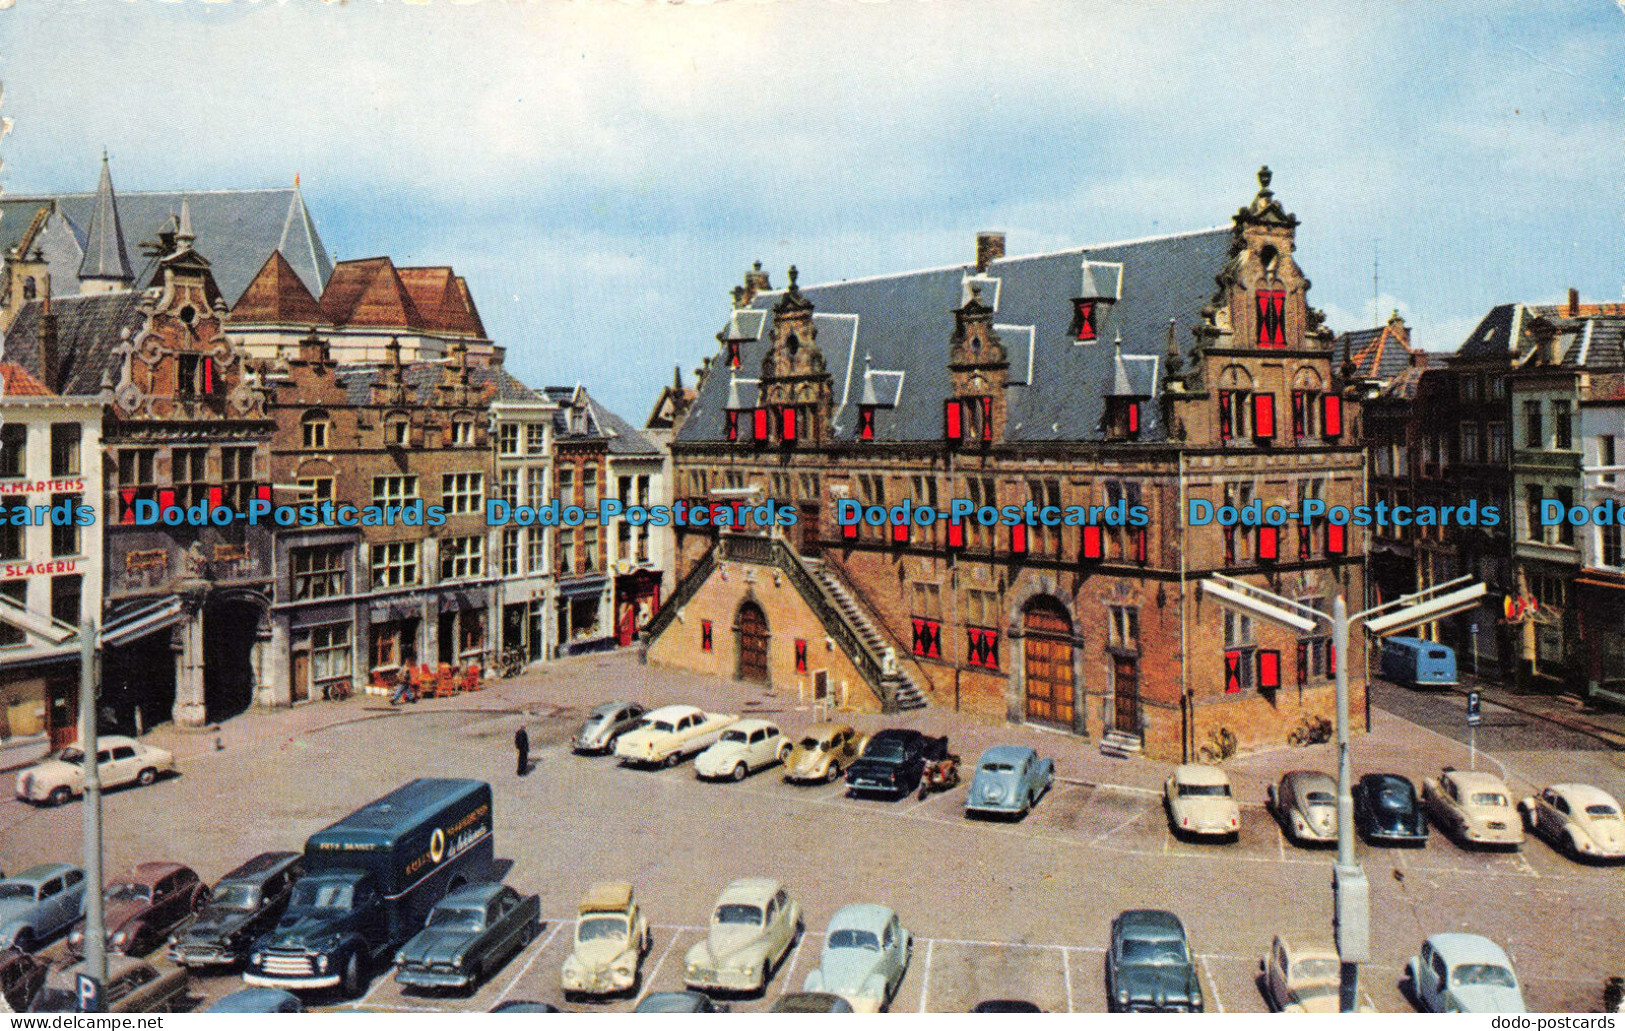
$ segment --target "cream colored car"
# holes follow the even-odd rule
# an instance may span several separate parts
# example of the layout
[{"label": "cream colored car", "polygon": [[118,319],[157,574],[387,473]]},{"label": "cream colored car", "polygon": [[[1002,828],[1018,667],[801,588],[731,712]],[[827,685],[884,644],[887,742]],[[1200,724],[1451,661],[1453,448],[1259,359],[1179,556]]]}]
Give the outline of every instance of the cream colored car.
[{"label": "cream colored car", "polygon": [[623,762],[631,764],[675,766],[686,757],[707,748],[717,740],[723,729],[738,721],[738,715],[709,713],[690,705],[671,705],[658,708],[645,715],[639,726],[617,738],[614,755]]},{"label": "cream colored car", "polygon": [[727,886],[716,901],[705,938],[690,948],[685,957],[684,984],[691,989],[751,992],[764,990],[773,973],[792,948],[802,930],[801,910],[777,880],[755,877],[736,880]]},{"label": "cream colored car", "polygon": [[565,960],[561,972],[561,986],[566,994],[602,995],[631,990],[638,981],[641,963],[652,943],[652,935],[645,918],[634,898],[632,886],[626,882],[602,882],[589,886],[578,909],[572,954]]},{"label": "cream colored car", "polygon": [[[1335,949],[1329,946],[1297,948],[1280,936],[1275,936],[1269,954],[1259,962],[1264,976],[1264,994],[1272,1010],[1280,1012],[1307,1013],[1338,1013],[1340,1005],[1341,961]],[[1372,1012],[1370,1005],[1361,1005],[1359,1012]]]},{"label": "cream colored car", "polygon": [[1447,767],[1438,778],[1425,778],[1423,782],[1423,804],[1431,823],[1453,836],[1459,844],[1475,846],[1497,846],[1517,848],[1524,842],[1523,824],[1512,803],[1510,791],[1500,778],[1490,773],[1462,771]]},{"label": "cream colored car", "polygon": [[[131,783],[150,785],[163,773],[173,772],[175,765],[172,753],[123,736],[106,736],[98,740],[98,769],[100,782],[104,789]],[[60,805],[84,793],[83,752],[77,745],[70,745],[50,754],[38,764],[23,771],[17,778],[15,788],[18,799]]]},{"label": "cream colored car", "polygon": [[1619,802],[1607,792],[1590,785],[1571,783],[1550,785],[1538,795],[1525,798],[1519,804],[1530,829],[1557,849],[1576,859],[1615,860],[1625,858],[1625,823]]},{"label": "cream colored car", "polygon": [[1178,834],[1232,838],[1239,836],[1240,813],[1228,776],[1218,767],[1200,764],[1186,764],[1176,767],[1165,783],[1164,800],[1171,828]]},{"label": "cream colored car", "polygon": [[744,719],[725,729],[718,740],[696,758],[694,767],[697,776],[703,778],[742,780],[751,773],[783,761],[791,754],[792,745],[776,724],[760,719]]},{"label": "cream colored car", "polygon": [[785,763],[785,780],[795,782],[834,782],[840,779],[845,769],[860,757],[868,738],[846,724],[827,722],[810,726],[799,737]]}]

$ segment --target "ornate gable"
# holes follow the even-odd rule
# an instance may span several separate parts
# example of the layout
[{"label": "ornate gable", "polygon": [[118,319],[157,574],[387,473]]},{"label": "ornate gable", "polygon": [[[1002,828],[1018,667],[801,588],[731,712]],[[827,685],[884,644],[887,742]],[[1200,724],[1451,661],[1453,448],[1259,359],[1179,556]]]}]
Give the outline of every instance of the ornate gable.
[{"label": "ornate gable", "polygon": [[789,269],[789,287],[773,308],[768,349],[762,361],[759,404],[769,411],[772,442],[789,446],[804,441],[816,445],[829,437],[833,407],[833,382],[818,344],[812,302],[799,292],[795,266]]}]

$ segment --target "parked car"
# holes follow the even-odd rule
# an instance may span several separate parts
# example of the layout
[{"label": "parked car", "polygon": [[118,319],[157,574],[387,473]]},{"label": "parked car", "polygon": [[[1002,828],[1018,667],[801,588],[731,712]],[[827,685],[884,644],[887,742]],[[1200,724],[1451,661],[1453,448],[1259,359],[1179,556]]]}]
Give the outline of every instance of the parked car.
[{"label": "parked car", "polygon": [[1405,972],[1411,986],[1412,997],[1419,1009],[1430,1012],[1496,1013],[1524,1013],[1526,1009],[1518,980],[1508,957],[1500,946],[1484,936],[1467,933],[1443,933],[1424,940],[1418,955],[1407,961]]},{"label": "parked car", "polygon": [[819,966],[808,973],[804,985],[804,992],[833,994],[846,1000],[855,1012],[877,1013],[888,1005],[906,973],[912,950],[912,934],[902,926],[896,913],[886,906],[870,904],[855,904],[842,907],[831,918]]},{"label": "parked car", "polygon": [[703,778],[742,780],[749,774],[787,759],[793,747],[776,724],[760,719],[743,719],[724,730],[718,740],[697,756],[694,767],[697,776]]},{"label": "parked car", "polygon": [[1171,828],[1176,834],[1221,837],[1233,840],[1239,836],[1240,811],[1228,777],[1221,768],[1203,764],[1185,764],[1176,767],[1165,783],[1164,802]]},{"label": "parked car", "polygon": [[983,1000],[974,1005],[969,1012],[974,1013],[1043,1013],[1042,1008],[1027,1000],[1006,999]]},{"label": "parked car", "polygon": [[[1341,959],[1331,944],[1297,948],[1281,936],[1275,936],[1268,955],[1260,960],[1266,999],[1271,1009],[1278,1012],[1311,1013],[1336,1013],[1340,1011]],[[1372,1012],[1370,1006],[1361,1005],[1360,1012]]]},{"label": "parked car", "polygon": [[674,766],[687,756],[702,751],[716,741],[724,728],[738,721],[737,715],[709,713],[690,705],[670,705],[653,710],[645,715],[638,726],[622,734],[615,743],[614,753],[623,763],[641,765],[657,765]]},{"label": "parked car", "polygon": [[539,895],[522,896],[501,883],[475,882],[454,889],[431,908],[425,926],[401,947],[395,957],[396,981],[412,988],[473,988],[531,942],[539,926]]},{"label": "parked car", "polygon": [[1369,843],[1375,845],[1398,844],[1425,845],[1429,834],[1427,820],[1416,789],[1410,780],[1397,774],[1373,773],[1362,776],[1353,787],[1355,826],[1358,833]]},{"label": "parked car", "polygon": [[737,879],[725,888],[715,904],[706,937],[689,950],[685,958],[684,983],[689,989],[746,991],[764,991],[775,969],[790,949],[801,931],[801,910],[778,881],[761,877]]},{"label": "parked car", "polygon": [[[174,772],[174,756],[166,750],[146,745],[128,737],[109,736],[98,739],[98,770],[101,787],[107,789],[131,783],[150,786],[162,773]],[[75,744],[53,752],[18,775],[15,787],[16,796],[24,801],[61,805],[83,794],[83,751]]]},{"label": "parked car", "polygon": [[853,1007],[842,996],[821,992],[797,992],[783,995],[774,1003],[768,1012],[779,1013],[854,1013]]},{"label": "parked car", "polygon": [[[160,861],[138,864],[119,880],[108,884],[104,892],[104,921],[108,951],[141,956],[157,947],[193,917],[210,899],[210,890],[190,868],[178,863]],[[84,921],[80,919],[68,934],[68,946],[75,956],[83,954]]]},{"label": "parked car", "polygon": [[1053,759],[1039,756],[1032,747],[1016,745],[996,745],[984,751],[979,759],[966,797],[965,810],[967,815],[1013,814],[1024,817],[1053,786],[1054,776]]},{"label": "parked car", "polygon": [[724,1004],[714,1002],[707,996],[702,993],[691,991],[653,993],[643,998],[634,1009],[635,1013],[727,1013],[729,1008]]},{"label": "parked car", "polygon": [[1110,941],[1105,960],[1108,1004],[1111,1012],[1201,1012],[1203,1008],[1202,990],[1181,920],[1169,911],[1141,909],[1122,912],[1112,921]]},{"label": "parked car", "polygon": [[33,952],[71,926],[81,915],[86,884],[82,870],[69,864],[51,863],[30,867],[0,882],[0,948],[13,946],[25,952]]},{"label": "parked car", "polygon": [[[185,968],[172,968],[161,971],[149,963],[124,955],[107,956],[107,977],[102,986],[101,999],[103,1012],[112,1013],[172,1012],[188,1003],[189,976]],[[77,1009],[77,977],[86,971],[86,962],[82,961],[51,971],[31,1008],[30,1012],[71,1013]]]},{"label": "parked car", "polygon": [[850,765],[846,772],[847,787],[852,794],[877,793],[898,797],[914,791],[920,786],[927,763],[933,753],[945,751],[947,738],[931,737],[913,729],[887,728],[870,737],[859,758]]},{"label": "parked car", "polygon": [[488,1012],[493,1013],[554,1013],[561,1012],[558,1008],[550,1004],[533,1000],[517,999],[519,1000],[507,1000],[496,1005]]},{"label": "parked car", "polygon": [[605,882],[590,885],[579,907],[575,926],[573,951],[561,968],[561,986],[567,996],[575,993],[597,995],[630,990],[637,984],[642,960],[652,944],[652,933],[635,899],[632,884],[625,882]]},{"label": "parked car", "polygon": [[288,904],[295,883],[303,871],[303,855],[295,852],[269,852],[254,857],[222,877],[211,889],[211,897],[188,927],[170,938],[169,958],[187,967],[233,966],[244,961],[254,941],[275,926]]},{"label": "parked car", "polygon": [[602,754],[611,751],[619,737],[639,724],[646,713],[645,707],[635,703],[623,701],[614,701],[597,706],[589,713],[579,730],[571,739],[572,750],[580,754]]},{"label": "parked car", "polygon": [[236,991],[223,997],[207,1008],[204,1012],[227,1013],[299,1013],[304,1011],[301,1001],[297,996],[284,990],[271,988],[252,987]]},{"label": "parked car", "polygon": [[1519,807],[1530,829],[1557,849],[1573,858],[1608,860],[1625,858],[1625,825],[1619,802],[1607,792],[1589,785],[1572,783],[1550,785],[1538,795],[1522,799]]},{"label": "parked car", "polygon": [[1491,773],[1462,771],[1447,767],[1439,778],[1425,778],[1423,784],[1423,800],[1430,822],[1452,836],[1462,845],[1518,848],[1524,840],[1523,825],[1511,802],[1511,794],[1502,780]]},{"label": "parked car", "polygon": [[789,756],[785,761],[785,780],[792,782],[835,782],[860,755],[867,739],[848,724],[827,722],[814,725],[806,729],[795,743]]},{"label": "parked car", "polygon": [[1296,770],[1285,773],[1278,785],[1270,785],[1268,796],[1270,810],[1294,843],[1305,845],[1335,843],[1337,836],[1337,784],[1331,777],[1318,771]]},{"label": "parked car", "polygon": [[29,1005],[44,984],[49,967],[47,961],[15,947],[0,949],[0,1012],[26,1012]]}]

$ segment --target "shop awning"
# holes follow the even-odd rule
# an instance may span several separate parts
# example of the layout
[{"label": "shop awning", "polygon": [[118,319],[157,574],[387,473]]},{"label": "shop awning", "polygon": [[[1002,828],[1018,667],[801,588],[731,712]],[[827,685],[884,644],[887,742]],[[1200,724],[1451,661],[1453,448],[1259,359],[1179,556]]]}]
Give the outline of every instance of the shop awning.
[{"label": "shop awning", "polygon": [[140,605],[110,619],[100,634],[103,647],[114,647],[128,644],[148,634],[179,622],[184,618],[184,607],[180,597],[171,597]]}]

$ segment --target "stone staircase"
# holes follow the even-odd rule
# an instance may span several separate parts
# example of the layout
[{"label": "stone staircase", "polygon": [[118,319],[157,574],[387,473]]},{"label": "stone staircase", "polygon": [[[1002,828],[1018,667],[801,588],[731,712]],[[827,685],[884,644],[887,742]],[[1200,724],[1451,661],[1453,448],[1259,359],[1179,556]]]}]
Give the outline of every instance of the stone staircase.
[{"label": "stone staircase", "polygon": [[1102,755],[1117,758],[1131,758],[1138,755],[1142,750],[1142,742],[1137,736],[1114,729],[1106,733],[1100,742],[1099,749]]},{"label": "stone staircase", "polygon": [[910,676],[896,665],[894,648],[880,632],[840,577],[821,560],[802,557],[801,562],[835,606],[842,618],[872,652],[883,657],[882,701],[887,711],[923,710],[928,704],[923,692]]}]

